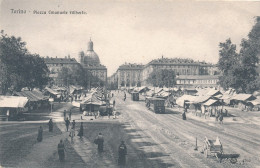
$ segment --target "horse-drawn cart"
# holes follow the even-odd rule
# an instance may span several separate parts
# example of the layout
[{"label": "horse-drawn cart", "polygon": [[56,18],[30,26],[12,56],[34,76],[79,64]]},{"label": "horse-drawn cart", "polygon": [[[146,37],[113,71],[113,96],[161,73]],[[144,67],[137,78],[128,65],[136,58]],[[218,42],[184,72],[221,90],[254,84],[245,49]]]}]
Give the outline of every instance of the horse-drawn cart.
[{"label": "horse-drawn cart", "polygon": [[203,150],[205,157],[208,157],[208,155],[214,154],[216,157],[221,159],[221,155],[223,154],[223,147],[221,143],[219,138],[217,136],[216,141],[212,140],[209,140],[206,136],[205,138],[203,148]]}]

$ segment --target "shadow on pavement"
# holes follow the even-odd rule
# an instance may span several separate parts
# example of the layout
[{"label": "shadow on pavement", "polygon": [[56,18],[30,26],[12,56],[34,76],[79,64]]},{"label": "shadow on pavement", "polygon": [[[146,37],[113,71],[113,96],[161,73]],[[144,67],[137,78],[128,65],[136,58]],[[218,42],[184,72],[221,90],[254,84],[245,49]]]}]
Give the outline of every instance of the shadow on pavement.
[{"label": "shadow on pavement", "polygon": [[[115,122],[116,123],[108,123],[93,122],[89,123],[84,123],[84,135],[90,142],[94,142],[94,140],[97,136],[100,131],[104,137],[104,156],[105,156],[116,164],[118,159],[118,148],[122,140],[124,140],[127,147],[127,163],[126,167],[163,167],[170,167],[175,165],[171,163],[166,163],[164,159],[169,156],[167,153],[162,153],[159,148],[158,144],[153,143],[152,140],[149,143],[149,137],[145,135],[142,137],[141,130],[137,129],[128,129],[132,126],[129,124],[123,124]],[[137,133],[134,136],[133,133]]]}]

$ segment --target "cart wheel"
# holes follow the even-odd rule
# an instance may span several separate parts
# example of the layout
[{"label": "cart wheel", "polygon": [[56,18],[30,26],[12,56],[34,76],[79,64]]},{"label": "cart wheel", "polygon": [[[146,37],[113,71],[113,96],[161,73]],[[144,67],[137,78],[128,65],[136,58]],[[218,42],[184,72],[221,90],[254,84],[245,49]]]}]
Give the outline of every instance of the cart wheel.
[{"label": "cart wheel", "polygon": [[237,158],[230,158],[230,162],[233,164],[235,164],[237,162]]}]

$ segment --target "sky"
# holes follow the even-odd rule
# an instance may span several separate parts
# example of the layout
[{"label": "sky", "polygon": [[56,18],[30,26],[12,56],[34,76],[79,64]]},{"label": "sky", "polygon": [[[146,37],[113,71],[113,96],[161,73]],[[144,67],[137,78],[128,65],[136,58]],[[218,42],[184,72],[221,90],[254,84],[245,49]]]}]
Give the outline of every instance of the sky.
[{"label": "sky", "polygon": [[[106,66],[108,70],[108,76],[112,75],[122,63],[138,63],[146,64],[153,59],[161,58],[163,56],[167,58],[191,58],[195,60],[217,63],[219,57],[218,52],[220,42],[224,42],[227,38],[231,38],[232,42],[238,45],[238,49],[242,38],[246,38],[254,23],[254,16],[260,16],[260,2],[254,1],[201,1],[139,0],[120,0],[116,1],[110,0],[0,0],[0,27],[7,35],[12,36],[21,37],[27,44],[28,50],[32,53],[37,53],[44,57],[64,57],[68,55],[77,59],[80,51],[86,51],[88,42],[91,38],[94,44],[94,50],[98,55],[102,64]],[[34,10],[39,11],[78,11],[85,11],[87,14],[33,14]],[[26,10],[25,14],[12,13],[11,9],[18,10]]]}]

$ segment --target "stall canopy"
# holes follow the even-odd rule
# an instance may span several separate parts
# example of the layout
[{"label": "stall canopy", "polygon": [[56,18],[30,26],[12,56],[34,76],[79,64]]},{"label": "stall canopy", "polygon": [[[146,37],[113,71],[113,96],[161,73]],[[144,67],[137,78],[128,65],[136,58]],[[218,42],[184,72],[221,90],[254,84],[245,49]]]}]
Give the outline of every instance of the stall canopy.
[{"label": "stall canopy", "polygon": [[142,93],[149,90],[149,88],[145,86],[141,86],[143,87],[136,87],[135,86],[134,91],[141,93]]},{"label": "stall canopy", "polygon": [[251,103],[255,106],[258,105],[260,105],[260,98],[258,98],[252,101],[248,101]]},{"label": "stall canopy", "polygon": [[27,97],[13,96],[0,96],[0,107],[5,108],[24,108],[25,106],[28,101]]},{"label": "stall canopy", "polygon": [[243,101],[248,101],[256,99],[255,98],[253,95],[249,94],[234,94],[236,95],[232,95],[234,96],[230,99],[234,100]]},{"label": "stall canopy", "polygon": [[68,90],[64,87],[53,86],[52,89],[53,90],[60,92],[60,91],[64,91]]},{"label": "stall canopy", "polygon": [[45,90],[54,95],[59,95],[59,93],[55,91],[54,90],[47,87],[46,86]]},{"label": "stall canopy", "polygon": [[182,107],[183,107],[185,101],[189,102],[193,102],[195,100],[196,96],[188,95],[184,95],[180,97],[176,100],[176,104]]},{"label": "stall canopy", "polygon": [[84,100],[80,103],[83,104],[89,104],[102,105],[103,103],[94,93],[92,94],[91,94],[84,98]]},{"label": "stall canopy", "polygon": [[78,91],[82,91],[84,89],[82,87],[78,86],[71,85],[70,88],[70,94],[73,94]]},{"label": "stall canopy", "polygon": [[203,104],[203,105],[207,106],[211,106],[220,105],[221,104],[218,100],[210,99],[208,101]]},{"label": "stall canopy", "polygon": [[157,95],[157,97],[160,97],[165,98],[171,95],[171,93],[163,90],[164,91],[159,92]]},{"label": "stall canopy", "polygon": [[212,97],[210,96],[205,95],[203,96],[193,96],[195,97],[193,102],[191,103],[203,103],[210,99]]},{"label": "stall canopy", "polygon": [[205,88],[203,89],[198,89],[198,93],[197,91],[196,95],[201,96],[213,96],[222,95],[222,93],[218,90],[210,88]]},{"label": "stall canopy", "polygon": [[34,102],[42,100],[46,100],[49,98],[45,96],[39,91],[35,91],[37,90],[33,91],[26,91],[16,92],[13,94],[19,96],[23,97],[27,97],[29,101]]}]

